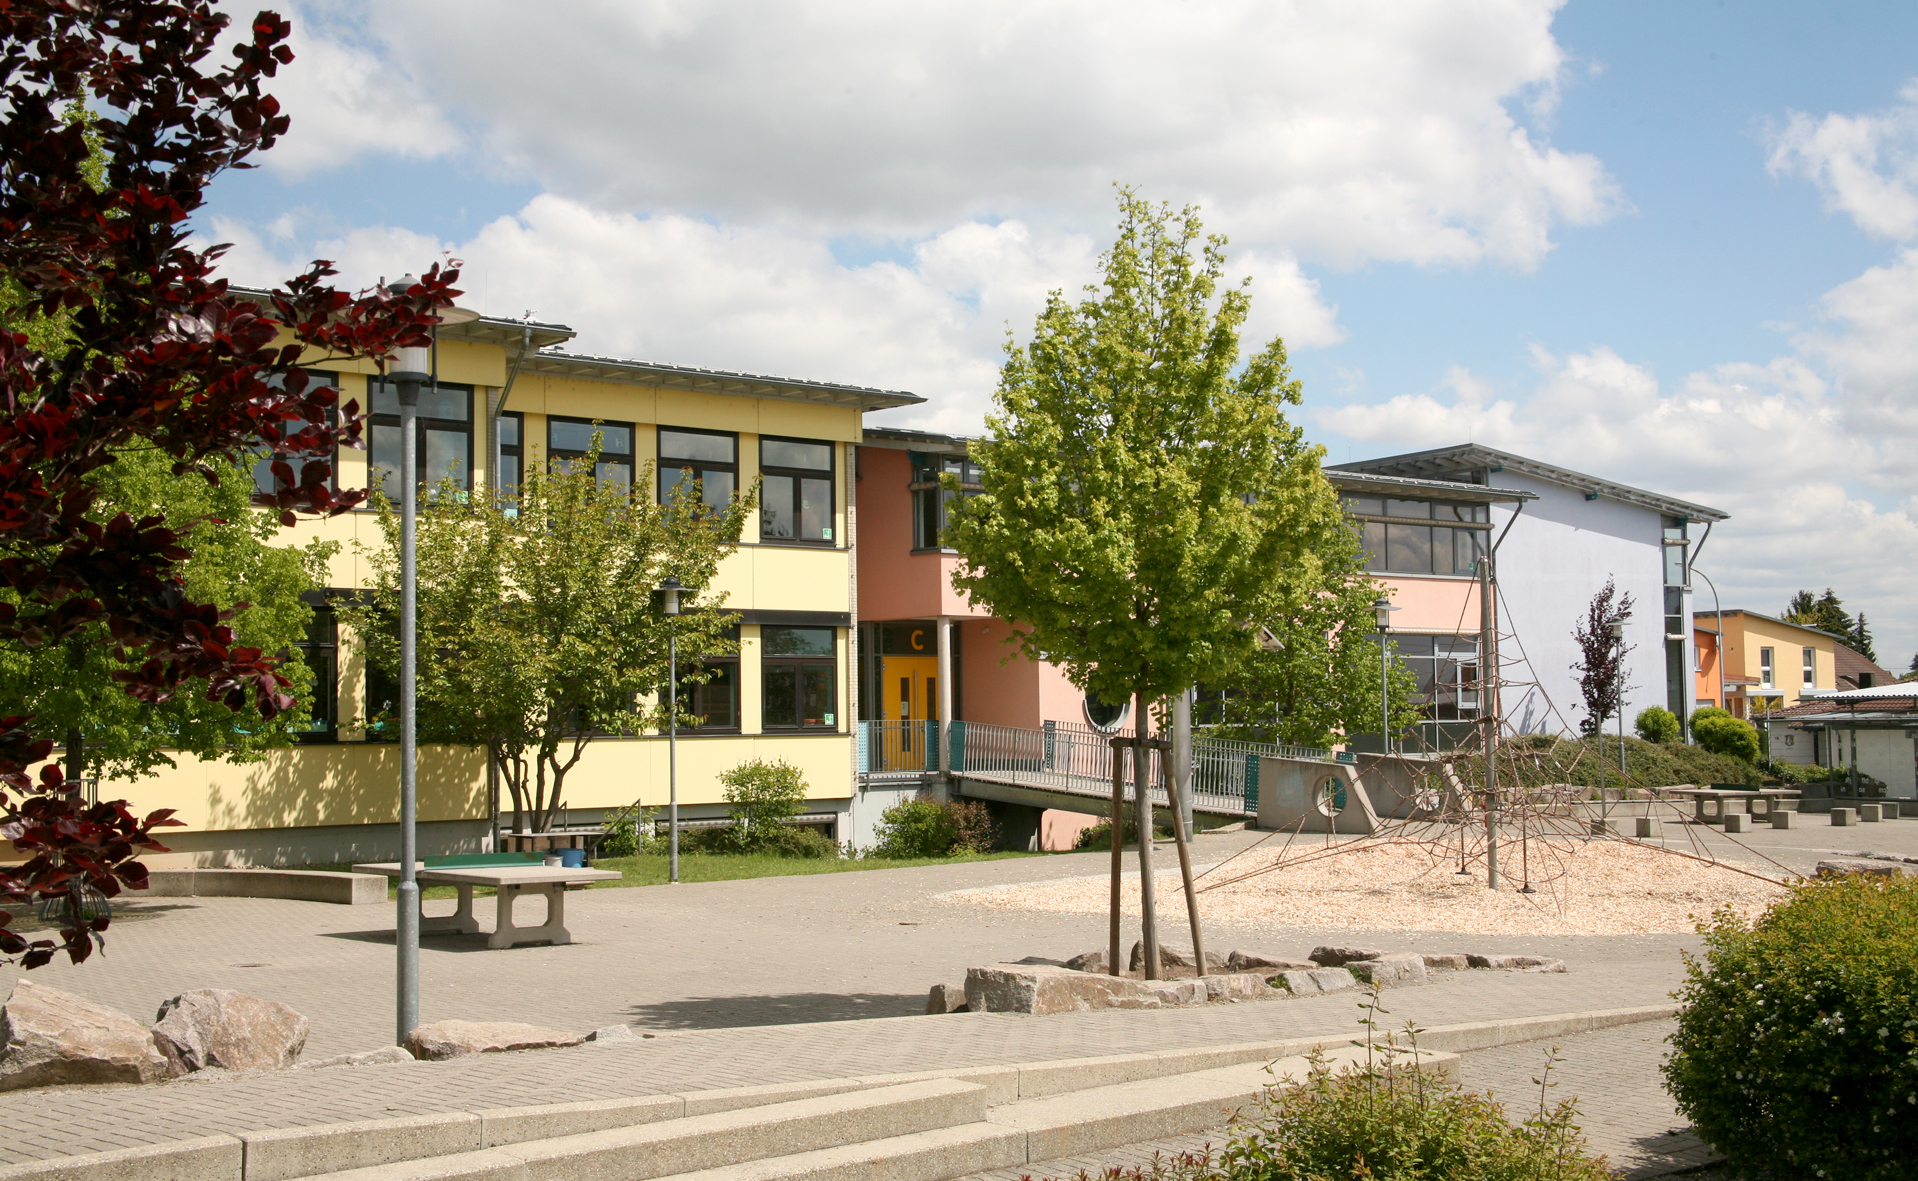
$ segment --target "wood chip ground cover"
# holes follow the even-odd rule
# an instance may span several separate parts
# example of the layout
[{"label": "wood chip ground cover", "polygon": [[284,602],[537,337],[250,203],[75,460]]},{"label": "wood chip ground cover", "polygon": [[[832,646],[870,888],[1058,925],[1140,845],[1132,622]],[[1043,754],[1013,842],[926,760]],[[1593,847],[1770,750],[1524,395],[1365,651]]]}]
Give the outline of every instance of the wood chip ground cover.
[{"label": "wood chip ground cover", "polygon": [[[1524,869],[1517,844],[1501,850],[1503,889],[1487,890],[1482,864],[1471,875],[1457,875],[1458,860],[1436,857],[1428,846],[1349,842],[1333,852],[1320,847],[1254,850],[1201,877],[1200,912],[1206,921],[1246,926],[1438,931],[1494,935],[1601,935],[1690,933],[1698,921],[1723,905],[1753,915],[1786,893],[1782,884],[1623,841],[1534,840],[1529,851],[1534,894],[1519,893]],[[1107,911],[1110,884],[1103,876],[947,894],[953,901],[1000,910],[1095,914]],[[1167,922],[1183,920],[1184,898],[1176,870],[1156,874],[1158,911]],[[1123,905],[1133,917],[1141,913],[1136,875],[1122,884]],[[1136,868],[1136,853],[1128,849],[1127,868]]]}]

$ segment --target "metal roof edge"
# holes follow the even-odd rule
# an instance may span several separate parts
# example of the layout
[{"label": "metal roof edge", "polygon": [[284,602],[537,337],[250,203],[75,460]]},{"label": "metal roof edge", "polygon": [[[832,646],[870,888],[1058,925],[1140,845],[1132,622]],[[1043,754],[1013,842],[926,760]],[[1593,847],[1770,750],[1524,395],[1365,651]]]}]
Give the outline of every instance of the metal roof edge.
[{"label": "metal roof edge", "polygon": [[1720,510],[1611,481],[1478,444],[1464,444],[1335,465],[1330,470],[1365,472],[1387,465],[1437,461],[1443,458],[1464,459],[1468,457],[1493,461],[1488,463],[1461,462],[1458,467],[1502,467],[1589,493],[1598,493],[1626,503],[1696,520],[1715,521],[1728,519],[1731,514]]},{"label": "metal roof edge", "polygon": [[731,396],[760,397],[869,410],[925,404],[926,398],[913,393],[817,381],[738,372],[546,349],[525,358],[524,373],[615,381]]},{"label": "metal roof edge", "polygon": [[1325,468],[1321,468],[1325,477],[1337,487],[1342,480],[1379,487],[1431,492],[1454,497],[1464,497],[1489,501],[1526,501],[1538,499],[1538,494],[1522,490],[1496,488],[1488,485],[1472,484],[1455,481],[1436,480]]},{"label": "metal roof edge", "polygon": [[[1722,615],[1744,614],[1773,623],[1802,630],[1829,637],[1840,642],[1844,646],[1850,649],[1849,636],[1842,635],[1747,609],[1735,608],[1722,609]],[[1710,611],[1693,611],[1693,618],[1702,616],[1719,617],[1720,612]]]}]

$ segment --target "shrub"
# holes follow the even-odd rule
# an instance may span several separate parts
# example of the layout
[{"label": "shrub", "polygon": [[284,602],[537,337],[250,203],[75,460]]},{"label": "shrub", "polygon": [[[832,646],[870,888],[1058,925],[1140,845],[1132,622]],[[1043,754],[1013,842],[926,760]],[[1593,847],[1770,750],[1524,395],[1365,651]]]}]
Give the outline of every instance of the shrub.
[{"label": "shrub", "polygon": [[625,808],[608,817],[605,823],[606,834],[598,846],[597,854],[601,857],[627,857],[637,855],[644,851],[651,835],[651,818],[641,809]]},{"label": "shrub", "polygon": [[1639,737],[1649,742],[1657,744],[1668,744],[1676,742],[1682,734],[1682,728],[1675,714],[1663,707],[1651,706],[1640,711],[1635,719],[1634,728]]},{"label": "shrub", "polygon": [[1687,954],[1687,979],[1665,1078],[1679,1109],[1735,1169],[1756,1177],[1828,1177],[1875,1181],[1909,1175],[1909,1158],[1918,1151],[1918,996],[1909,983],[1918,976],[1918,878],[1852,878],[1803,884],[1751,924],[1724,910],[1702,929],[1707,947],[1703,961]]},{"label": "shrub", "polygon": [[[1081,831],[1074,848],[1083,850],[1109,849],[1111,828],[1109,820],[1102,820]],[[1136,845],[1138,840],[1138,826],[1136,816],[1128,812],[1125,818],[1122,841],[1126,845]],[[1154,840],[1170,840],[1174,835],[1169,823],[1161,824],[1155,811]]]},{"label": "shrub", "polygon": [[1733,716],[1725,711],[1707,707],[1694,716],[1693,733],[1698,745],[1710,752],[1738,759],[1749,764],[1755,764],[1760,752],[1759,733],[1750,722]]},{"label": "shrub", "polygon": [[962,800],[942,802],[926,797],[918,797],[895,805],[883,812],[877,830],[877,842],[870,855],[884,859],[905,859],[943,857],[963,852],[988,853],[999,840],[999,830],[983,802]]},{"label": "shrub", "polygon": [[[1494,1100],[1409,1068],[1402,1049],[1379,1046],[1367,1039],[1368,1063],[1332,1072],[1317,1055],[1307,1080],[1274,1086],[1260,1107],[1235,1122],[1227,1144],[1215,1159],[1189,1155],[1152,1168],[1108,1172],[1107,1181],[1321,1181],[1349,1178],[1376,1181],[1600,1181],[1611,1176],[1604,1159],[1588,1155],[1578,1123],[1576,1102],[1566,1100],[1547,1109],[1542,1098],[1557,1051],[1546,1056],[1539,1110],[1515,1127]],[[1383,1011],[1373,990],[1366,1024]]]},{"label": "shrub", "polygon": [[719,841],[735,851],[777,851],[785,845],[785,821],[802,813],[807,789],[801,770],[783,760],[755,760],[736,767],[720,775],[733,824]]}]

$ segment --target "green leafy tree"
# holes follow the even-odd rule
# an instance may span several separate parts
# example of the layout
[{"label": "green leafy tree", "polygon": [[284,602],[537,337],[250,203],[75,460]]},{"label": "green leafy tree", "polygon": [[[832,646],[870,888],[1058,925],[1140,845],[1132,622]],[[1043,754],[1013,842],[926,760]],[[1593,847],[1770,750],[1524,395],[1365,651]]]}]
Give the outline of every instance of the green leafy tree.
[{"label": "green leafy tree", "polygon": [[[1379,732],[1382,706],[1381,659],[1373,605],[1386,589],[1361,571],[1357,539],[1347,522],[1315,515],[1306,522],[1314,531],[1306,544],[1318,562],[1274,572],[1280,603],[1260,621],[1259,648],[1221,684],[1211,718],[1219,737],[1326,748],[1350,735]],[[1390,733],[1401,733],[1421,719],[1417,679],[1401,660],[1392,659],[1387,667]]]},{"label": "green leafy tree", "polygon": [[[562,805],[565,778],[597,737],[665,726],[669,636],[678,636],[682,685],[706,676],[686,655],[729,652],[731,617],[720,612],[724,596],[705,591],[722,559],[733,550],[757,498],[756,487],[717,513],[702,504],[696,480],[680,484],[665,504],[642,493],[656,485],[648,464],[630,487],[596,478],[597,435],[593,453],[578,462],[530,469],[516,497],[469,496],[448,482],[424,500],[417,530],[417,731],[420,740],[489,749],[511,797],[514,827],[546,831]],[[395,685],[399,678],[399,519],[383,497],[377,501],[386,544],[370,553],[370,589],[348,616],[365,646],[370,666]],[[666,617],[654,591],[669,574],[690,589],[681,593],[683,615]],[[384,702],[368,702],[368,724],[381,725]],[[695,721],[680,698],[681,725]]]},{"label": "green leafy tree", "polygon": [[1225,240],[1205,236],[1194,208],[1175,213],[1121,188],[1119,238],[1100,259],[1101,281],[1076,305],[1054,290],[1039,316],[1030,345],[1009,341],[987,438],[974,447],[984,491],[954,506],[945,539],[961,556],[955,586],[1000,617],[1018,621],[1013,641],[1031,657],[1060,664],[1073,684],[1110,701],[1137,700],[1136,717],[1147,717],[1148,705],[1201,683],[1224,683],[1259,651],[1260,621],[1277,617],[1285,599],[1278,573],[1291,570],[1304,586],[1323,579],[1322,561],[1311,544],[1342,518],[1334,494],[1319,472],[1321,449],[1307,444],[1282,410],[1301,399],[1279,339],[1242,359],[1239,337],[1250,306],[1249,282],[1221,290]]}]

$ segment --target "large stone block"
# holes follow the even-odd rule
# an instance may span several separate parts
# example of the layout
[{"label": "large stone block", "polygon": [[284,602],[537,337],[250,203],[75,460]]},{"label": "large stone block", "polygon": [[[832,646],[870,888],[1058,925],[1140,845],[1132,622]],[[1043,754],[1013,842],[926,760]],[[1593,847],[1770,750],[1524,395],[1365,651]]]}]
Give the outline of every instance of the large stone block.
[{"label": "large stone block", "polygon": [[157,1047],[168,1060],[171,1074],[180,1075],[210,1067],[250,1071],[283,1070],[296,1064],[308,1036],[309,1020],[285,1004],[224,989],[197,989],[176,996],[162,1003],[152,1032]]},{"label": "large stone block", "polygon": [[1323,967],[1339,967],[1353,962],[1380,958],[1385,952],[1379,949],[1350,947],[1320,946],[1313,949],[1308,957],[1314,963]]},{"label": "large stone block", "polygon": [[1285,970],[1309,970],[1319,967],[1317,963],[1275,956],[1265,953],[1234,950],[1227,955],[1225,965],[1228,971],[1238,972],[1262,969]]},{"label": "large stone block", "polygon": [[449,1020],[425,1025],[413,1031],[407,1038],[406,1045],[416,1058],[431,1061],[443,1060],[475,1053],[489,1053],[581,1045],[584,1039],[579,1035],[513,1022],[476,1022]]},{"label": "large stone block", "polygon": [[0,1090],[64,1084],[119,1083],[150,1083],[165,1077],[169,1065],[155,1045],[152,1033],[128,1015],[51,987],[23,980],[16,983],[6,1005],[0,1008]]},{"label": "large stone block", "polygon": [[1830,824],[1834,826],[1851,826],[1857,824],[1857,814],[1855,809],[1849,808],[1833,807],[1830,813]]},{"label": "large stone block", "polygon": [[1891,877],[1902,876],[1905,867],[1896,862],[1861,859],[1834,859],[1818,861],[1815,870],[1816,876],[1824,878],[1854,875]]},{"label": "large stone block", "polygon": [[1347,970],[1362,982],[1377,984],[1381,987],[1399,987],[1424,985],[1430,981],[1423,957],[1416,954],[1391,954],[1372,960],[1356,961],[1346,965]]},{"label": "large stone block", "polygon": [[1471,968],[1469,956],[1455,953],[1429,953],[1422,956],[1422,961],[1428,972],[1437,971],[1464,970]]},{"label": "large stone block", "polygon": [[1861,823],[1874,823],[1881,822],[1882,816],[1882,806],[1875,803],[1861,803],[1858,807],[1858,818]]},{"label": "large stone block", "polygon": [[1312,995],[1331,992],[1357,986],[1358,980],[1347,967],[1333,967],[1307,970],[1290,970],[1277,973],[1268,981],[1272,986],[1297,995]]},{"label": "large stone block", "polygon": [[[1160,943],[1161,968],[1184,967],[1193,967],[1196,958],[1192,948]],[[1144,964],[1144,945],[1142,940],[1134,942],[1129,957],[1129,971],[1142,971]],[[1207,969],[1222,969],[1226,967],[1226,958],[1217,952],[1208,951],[1205,956]]]},{"label": "large stone block", "polygon": [[1751,817],[1746,813],[1727,812],[1724,817],[1724,830],[1728,833],[1742,833],[1750,830]]},{"label": "large stone block", "polygon": [[1106,949],[1098,949],[1073,956],[1064,962],[1064,966],[1075,971],[1102,973],[1109,973],[1109,963]]},{"label": "large stone block", "polygon": [[1774,829],[1791,829],[1794,824],[1794,817],[1799,814],[1788,810],[1775,809],[1770,815],[1770,823]]},{"label": "large stone block", "polygon": [[1041,964],[997,964],[968,970],[965,993],[967,1008],[973,1012],[1018,1012],[1038,1015],[1097,1009],[1155,1009],[1263,998],[1278,995],[1266,982],[1267,972],[1226,973],[1173,981],[1151,981],[1082,972]]},{"label": "large stone block", "polygon": [[1539,972],[1565,972],[1563,960],[1546,957],[1527,955],[1470,955],[1468,959],[1472,967],[1482,969],[1521,970]]},{"label": "large stone block", "polygon": [[925,1012],[930,1015],[950,1013],[967,1010],[967,999],[964,985],[934,984],[929,991]]}]

